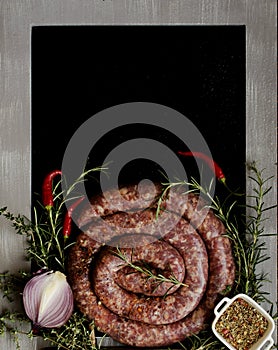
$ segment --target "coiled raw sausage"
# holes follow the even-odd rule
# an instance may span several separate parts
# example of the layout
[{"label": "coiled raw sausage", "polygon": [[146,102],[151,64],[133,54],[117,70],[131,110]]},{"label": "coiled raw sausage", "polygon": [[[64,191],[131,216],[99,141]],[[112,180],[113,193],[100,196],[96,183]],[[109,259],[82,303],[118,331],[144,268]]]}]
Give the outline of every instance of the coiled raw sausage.
[{"label": "coiled raw sausage", "polygon": [[[114,197],[114,191],[110,191],[104,196],[98,196],[93,198],[91,207],[84,208],[78,220],[80,225],[87,227],[78,236],[69,256],[68,272],[77,306],[89,319],[93,319],[98,329],[120,342],[131,346],[142,347],[167,346],[198,332],[204,328],[221,293],[228,286],[234,284],[235,268],[230,241],[225,235],[225,229],[222,223],[211,210],[204,210],[205,204],[199,197],[193,194],[187,195],[177,192],[172,197],[172,204],[182,216],[164,210],[162,223],[158,228],[156,224],[156,203],[145,187],[143,199],[138,197],[138,190],[136,186],[129,186],[121,190],[127,204],[115,210],[117,202]],[[172,286],[170,282],[157,283],[155,279],[148,278],[133,268],[130,263],[145,267],[146,263],[154,275],[174,276],[178,283]],[[118,246],[125,259],[120,259]],[[113,210],[109,205],[110,199],[113,203]],[[103,236],[107,243],[103,244]],[[148,226],[148,232],[143,231]],[[159,185],[155,188],[159,192]]]}]

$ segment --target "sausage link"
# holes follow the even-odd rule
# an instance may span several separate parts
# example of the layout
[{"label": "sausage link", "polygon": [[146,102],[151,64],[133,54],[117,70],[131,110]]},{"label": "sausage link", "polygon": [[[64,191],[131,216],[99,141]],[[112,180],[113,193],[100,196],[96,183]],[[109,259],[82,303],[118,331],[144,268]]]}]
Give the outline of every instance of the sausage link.
[{"label": "sausage link", "polygon": [[[173,227],[177,215],[163,210],[163,219],[159,229],[156,223],[155,209],[146,209],[155,204],[145,190],[146,210],[144,210],[144,200],[138,200],[137,188],[131,186],[122,191],[127,203],[116,210],[109,209],[108,197],[117,207],[117,202],[111,190],[106,196],[95,197],[92,201],[93,207],[84,209],[79,221],[80,225],[91,223],[83,233],[79,234],[69,256],[68,272],[77,306],[88,318],[94,321],[98,329],[121,343],[136,347],[150,347],[168,346],[202,330],[213,313],[212,311],[219,299],[220,293],[233,283],[235,276],[235,268],[230,241],[225,235],[225,227],[212,211],[205,209],[205,202],[199,197],[193,194],[185,195],[177,192],[172,195],[170,208],[177,208],[177,212],[182,216]],[[146,244],[138,248],[123,247],[122,251],[128,258],[137,264],[150,263],[153,273],[166,269],[164,252],[169,249],[169,259],[179,280],[183,280],[183,285],[176,287],[169,293],[163,296],[157,295],[164,292],[168,285],[162,285],[160,292],[152,296],[153,281],[139,287],[133,287],[132,283],[144,283],[144,277],[115,255],[117,246],[127,240],[144,239],[148,237]],[[103,220],[98,221],[98,216],[102,216]],[[168,207],[164,202],[162,208]],[[102,244],[104,236],[106,245]],[[148,226],[148,232],[143,231]]]}]

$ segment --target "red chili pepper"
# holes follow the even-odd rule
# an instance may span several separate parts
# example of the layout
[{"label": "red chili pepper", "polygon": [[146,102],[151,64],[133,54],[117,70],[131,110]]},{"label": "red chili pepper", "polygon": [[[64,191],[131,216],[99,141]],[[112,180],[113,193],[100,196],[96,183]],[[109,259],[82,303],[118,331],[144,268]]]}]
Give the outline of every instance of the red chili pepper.
[{"label": "red chili pepper", "polygon": [[85,196],[82,196],[71,205],[68,210],[65,216],[63,226],[63,235],[66,240],[70,235],[72,226],[72,214],[73,212],[80,203],[84,200]]},{"label": "red chili pepper", "polygon": [[224,174],[222,170],[218,164],[212,159],[205,154],[201,152],[193,152],[187,151],[189,152],[182,152],[180,151],[177,153],[183,156],[191,156],[199,158],[204,160],[210,168],[214,173],[218,180],[224,183],[225,184],[226,179]]},{"label": "red chili pepper", "polygon": [[57,175],[62,175],[62,172],[59,170],[54,170],[46,176],[43,182],[42,191],[42,201],[44,206],[48,209],[50,209],[54,205],[52,188],[53,180]]}]

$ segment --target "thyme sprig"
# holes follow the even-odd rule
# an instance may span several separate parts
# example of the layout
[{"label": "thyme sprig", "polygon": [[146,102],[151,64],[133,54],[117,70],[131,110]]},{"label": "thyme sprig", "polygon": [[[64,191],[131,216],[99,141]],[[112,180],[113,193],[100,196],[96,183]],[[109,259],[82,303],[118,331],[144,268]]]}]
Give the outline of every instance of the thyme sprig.
[{"label": "thyme sprig", "polygon": [[189,286],[184,283],[179,281],[174,275],[175,274],[171,274],[169,278],[161,274],[160,273],[156,274],[153,272],[151,267],[146,263],[143,266],[133,263],[119,247],[116,247],[116,251],[113,250],[113,254],[118,257],[126,264],[133,269],[145,275],[148,280],[152,280],[158,282],[158,286],[162,283],[170,283],[174,286],[175,285],[187,287]]},{"label": "thyme sprig", "polygon": [[21,349],[20,344],[20,340],[19,335],[22,335],[29,336],[29,333],[24,330],[24,328],[28,323],[28,319],[25,314],[19,313],[21,312],[5,310],[0,315],[0,335],[4,335],[5,333],[9,333],[11,336],[14,342],[16,349],[19,350]]},{"label": "thyme sprig", "polygon": [[3,294],[3,298],[7,298],[8,301],[11,302],[17,297],[19,293],[21,293],[31,274],[24,271],[20,271],[16,274],[12,274],[8,272],[6,272],[0,273],[0,290]]},{"label": "thyme sprig", "polygon": [[65,325],[58,329],[47,329],[43,331],[42,336],[44,340],[49,342],[58,349],[69,350],[95,350],[99,349],[99,348],[95,341],[94,330],[94,323],[87,320],[85,316],[84,316],[78,312],[74,312],[69,320]]},{"label": "thyme sprig", "polygon": [[[58,349],[65,350],[96,350],[100,349],[101,343],[98,346],[95,341],[94,330],[94,322],[88,322],[86,318],[78,312],[74,312],[68,322],[60,328],[45,329],[41,331],[40,337]],[[26,315],[18,312],[4,311],[0,316],[0,335],[4,335],[5,333],[9,333],[13,339],[17,350],[21,349],[19,336],[23,335],[31,339],[38,337],[30,331],[26,331],[28,328],[29,321]]]}]

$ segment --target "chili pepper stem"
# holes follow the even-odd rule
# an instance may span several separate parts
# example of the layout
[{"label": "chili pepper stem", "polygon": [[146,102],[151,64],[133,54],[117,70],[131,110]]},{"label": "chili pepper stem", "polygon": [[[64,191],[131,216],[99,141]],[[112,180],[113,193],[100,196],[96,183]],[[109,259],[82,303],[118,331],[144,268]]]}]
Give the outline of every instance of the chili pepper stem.
[{"label": "chili pepper stem", "polygon": [[186,157],[196,157],[202,159],[214,173],[218,181],[223,184],[228,191],[233,195],[239,196],[243,196],[245,194],[243,193],[239,193],[235,192],[229,188],[226,182],[226,178],[220,166],[211,158],[205,154],[201,152],[189,152],[191,151],[186,152],[178,151],[178,155],[179,154]]},{"label": "chili pepper stem", "polygon": [[179,151],[178,154],[179,154],[186,157],[194,157],[202,159],[208,166],[213,172],[218,180],[225,183],[225,176],[220,166],[211,158],[205,154],[201,152],[190,152],[192,151],[185,152]]},{"label": "chili pepper stem", "polygon": [[225,185],[226,185],[226,178],[224,177],[217,179]]}]

